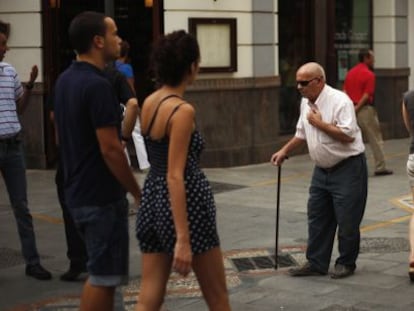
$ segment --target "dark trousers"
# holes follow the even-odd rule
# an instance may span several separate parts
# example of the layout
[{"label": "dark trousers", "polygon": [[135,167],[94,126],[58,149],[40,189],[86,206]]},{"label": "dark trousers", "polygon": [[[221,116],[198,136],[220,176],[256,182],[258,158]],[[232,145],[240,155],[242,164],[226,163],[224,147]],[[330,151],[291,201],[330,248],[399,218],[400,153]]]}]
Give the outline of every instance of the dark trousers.
[{"label": "dark trousers", "polygon": [[88,259],[84,241],[80,235],[71,215],[67,205],[65,204],[64,193],[64,186],[63,169],[60,160],[57,168],[55,180],[57,188],[57,192],[59,201],[62,211],[63,221],[64,219],[65,234],[67,245],[67,256],[70,261],[70,268],[75,269],[83,269],[86,267],[87,257]]},{"label": "dark trousers", "polygon": [[36,245],[35,236],[33,225],[32,217],[28,208],[26,172],[22,142],[16,138],[6,139],[0,140],[0,172],[3,177],[8,193],[16,223],[21,244],[22,253],[27,265],[39,264],[39,257]]},{"label": "dark trousers", "polygon": [[323,272],[327,272],[329,267],[336,230],[338,229],[338,240],[339,256],[336,261],[336,264],[340,264],[356,268],[355,263],[359,253],[360,237],[359,227],[364,213],[367,195],[367,170],[366,159],[364,153],[359,155],[348,158],[332,169],[323,169],[315,166],[309,192],[308,209],[308,244],[306,256],[311,265]]}]

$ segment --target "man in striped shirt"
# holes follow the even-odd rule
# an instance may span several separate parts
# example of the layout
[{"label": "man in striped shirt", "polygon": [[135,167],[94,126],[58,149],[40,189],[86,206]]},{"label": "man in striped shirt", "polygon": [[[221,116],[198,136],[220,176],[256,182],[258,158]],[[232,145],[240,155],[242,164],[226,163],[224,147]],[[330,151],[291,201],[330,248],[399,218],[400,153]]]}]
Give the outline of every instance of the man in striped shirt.
[{"label": "man in striped shirt", "polygon": [[0,171],[4,179],[8,192],[10,201],[17,224],[21,245],[22,252],[26,263],[26,275],[33,277],[40,280],[47,280],[51,279],[51,274],[41,266],[35,240],[32,218],[27,205],[27,191],[24,156],[20,134],[21,130],[21,125],[17,116],[23,113],[27,106],[29,97],[38,73],[37,66],[33,66],[30,76],[30,79],[23,89],[18,76],[14,67],[2,61],[8,48],[7,43],[9,32],[9,25],[0,21]]}]

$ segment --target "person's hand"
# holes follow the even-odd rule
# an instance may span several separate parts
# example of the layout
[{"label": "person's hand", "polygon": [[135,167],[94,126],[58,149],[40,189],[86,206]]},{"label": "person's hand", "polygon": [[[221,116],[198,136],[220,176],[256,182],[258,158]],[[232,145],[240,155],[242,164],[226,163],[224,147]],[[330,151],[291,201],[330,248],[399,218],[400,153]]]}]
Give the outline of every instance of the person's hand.
[{"label": "person's hand", "polygon": [[288,157],[287,153],[282,150],[279,150],[279,151],[273,154],[271,158],[271,163],[276,166],[278,166],[282,164],[284,160],[288,158]]},{"label": "person's hand", "polygon": [[320,111],[317,109],[312,108],[308,114],[307,117],[308,122],[312,125],[315,126],[322,121],[322,117]]},{"label": "person's hand", "polygon": [[175,245],[173,262],[172,266],[173,270],[174,271],[185,277],[189,274],[191,270],[192,260],[192,256],[191,247],[189,242],[180,242],[178,239]]},{"label": "person's hand", "polygon": [[38,75],[38,69],[37,65],[34,65],[31,70],[30,76],[29,83],[35,83],[33,82],[37,79]]}]

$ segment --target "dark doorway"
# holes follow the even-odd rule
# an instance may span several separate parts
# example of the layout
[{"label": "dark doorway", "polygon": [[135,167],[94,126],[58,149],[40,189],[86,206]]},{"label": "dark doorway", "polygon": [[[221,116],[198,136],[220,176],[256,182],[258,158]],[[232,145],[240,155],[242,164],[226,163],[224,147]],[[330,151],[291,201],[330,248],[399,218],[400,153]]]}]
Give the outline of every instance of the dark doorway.
[{"label": "dark doorway", "polygon": [[312,23],[313,1],[307,0],[292,0],[288,1],[279,1],[279,66],[281,82],[279,114],[280,128],[280,133],[285,134],[294,133],[299,114],[300,98],[299,94],[296,88],[296,70],[303,64],[309,61],[313,60],[313,27]]},{"label": "dark doorway", "polygon": [[114,0],[114,18],[118,27],[118,32],[121,38],[130,44],[130,51],[129,53],[130,63],[134,70],[135,86],[139,103],[142,103],[146,96],[153,91],[153,84],[148,73],[149,57],[153,40],[153,7],[145,6],[145,1],[127,0]]},{"label": "dark doorway", "polygon": [[[65,70],[75,58],[75,54],[71,48],[67,32],[71,21],[76,15],[84,11],[97,11],[113,17],[117,24],[120,37],[130,43],[130,62],[133,68],[135,77],[135,87],[139,102],[142,103],[144,98],[153,90],[153,84],[148,74],[149,56],[151,45],[155,38],[159,36],[163,21],[163,0],[157,0],[150,1],[140,0],[67,0],[51,1],[43,0],[43,24],[44,52],[44,82],[45,102],[47,103],[55,82],[59,74]],[[49,109],[46,109],[47,113],[45,117],[46,138],[46,150],[48,166],[53,165],[56,155],[56,150],[53,127],[49,119]]]}]

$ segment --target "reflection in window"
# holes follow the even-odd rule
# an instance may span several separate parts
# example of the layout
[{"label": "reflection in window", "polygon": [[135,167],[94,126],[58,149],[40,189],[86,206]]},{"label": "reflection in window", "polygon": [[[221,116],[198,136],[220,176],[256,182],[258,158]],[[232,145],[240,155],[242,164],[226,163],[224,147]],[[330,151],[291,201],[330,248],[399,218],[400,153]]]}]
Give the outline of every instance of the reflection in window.
[{"label": "reflection in window", "polygon": [[372,42],[372,38],[371,23],[372,19],[371,12],[371,4],[372,0],[336,0],[335,15],[336,22],[335,29],[334,47],[336,52],[337,60],[337,79],[338,83],[337,87],[341,88],[346,75],[347,71],[357,63],[358,63],[358,51],[363,48],[371,48]]}]

